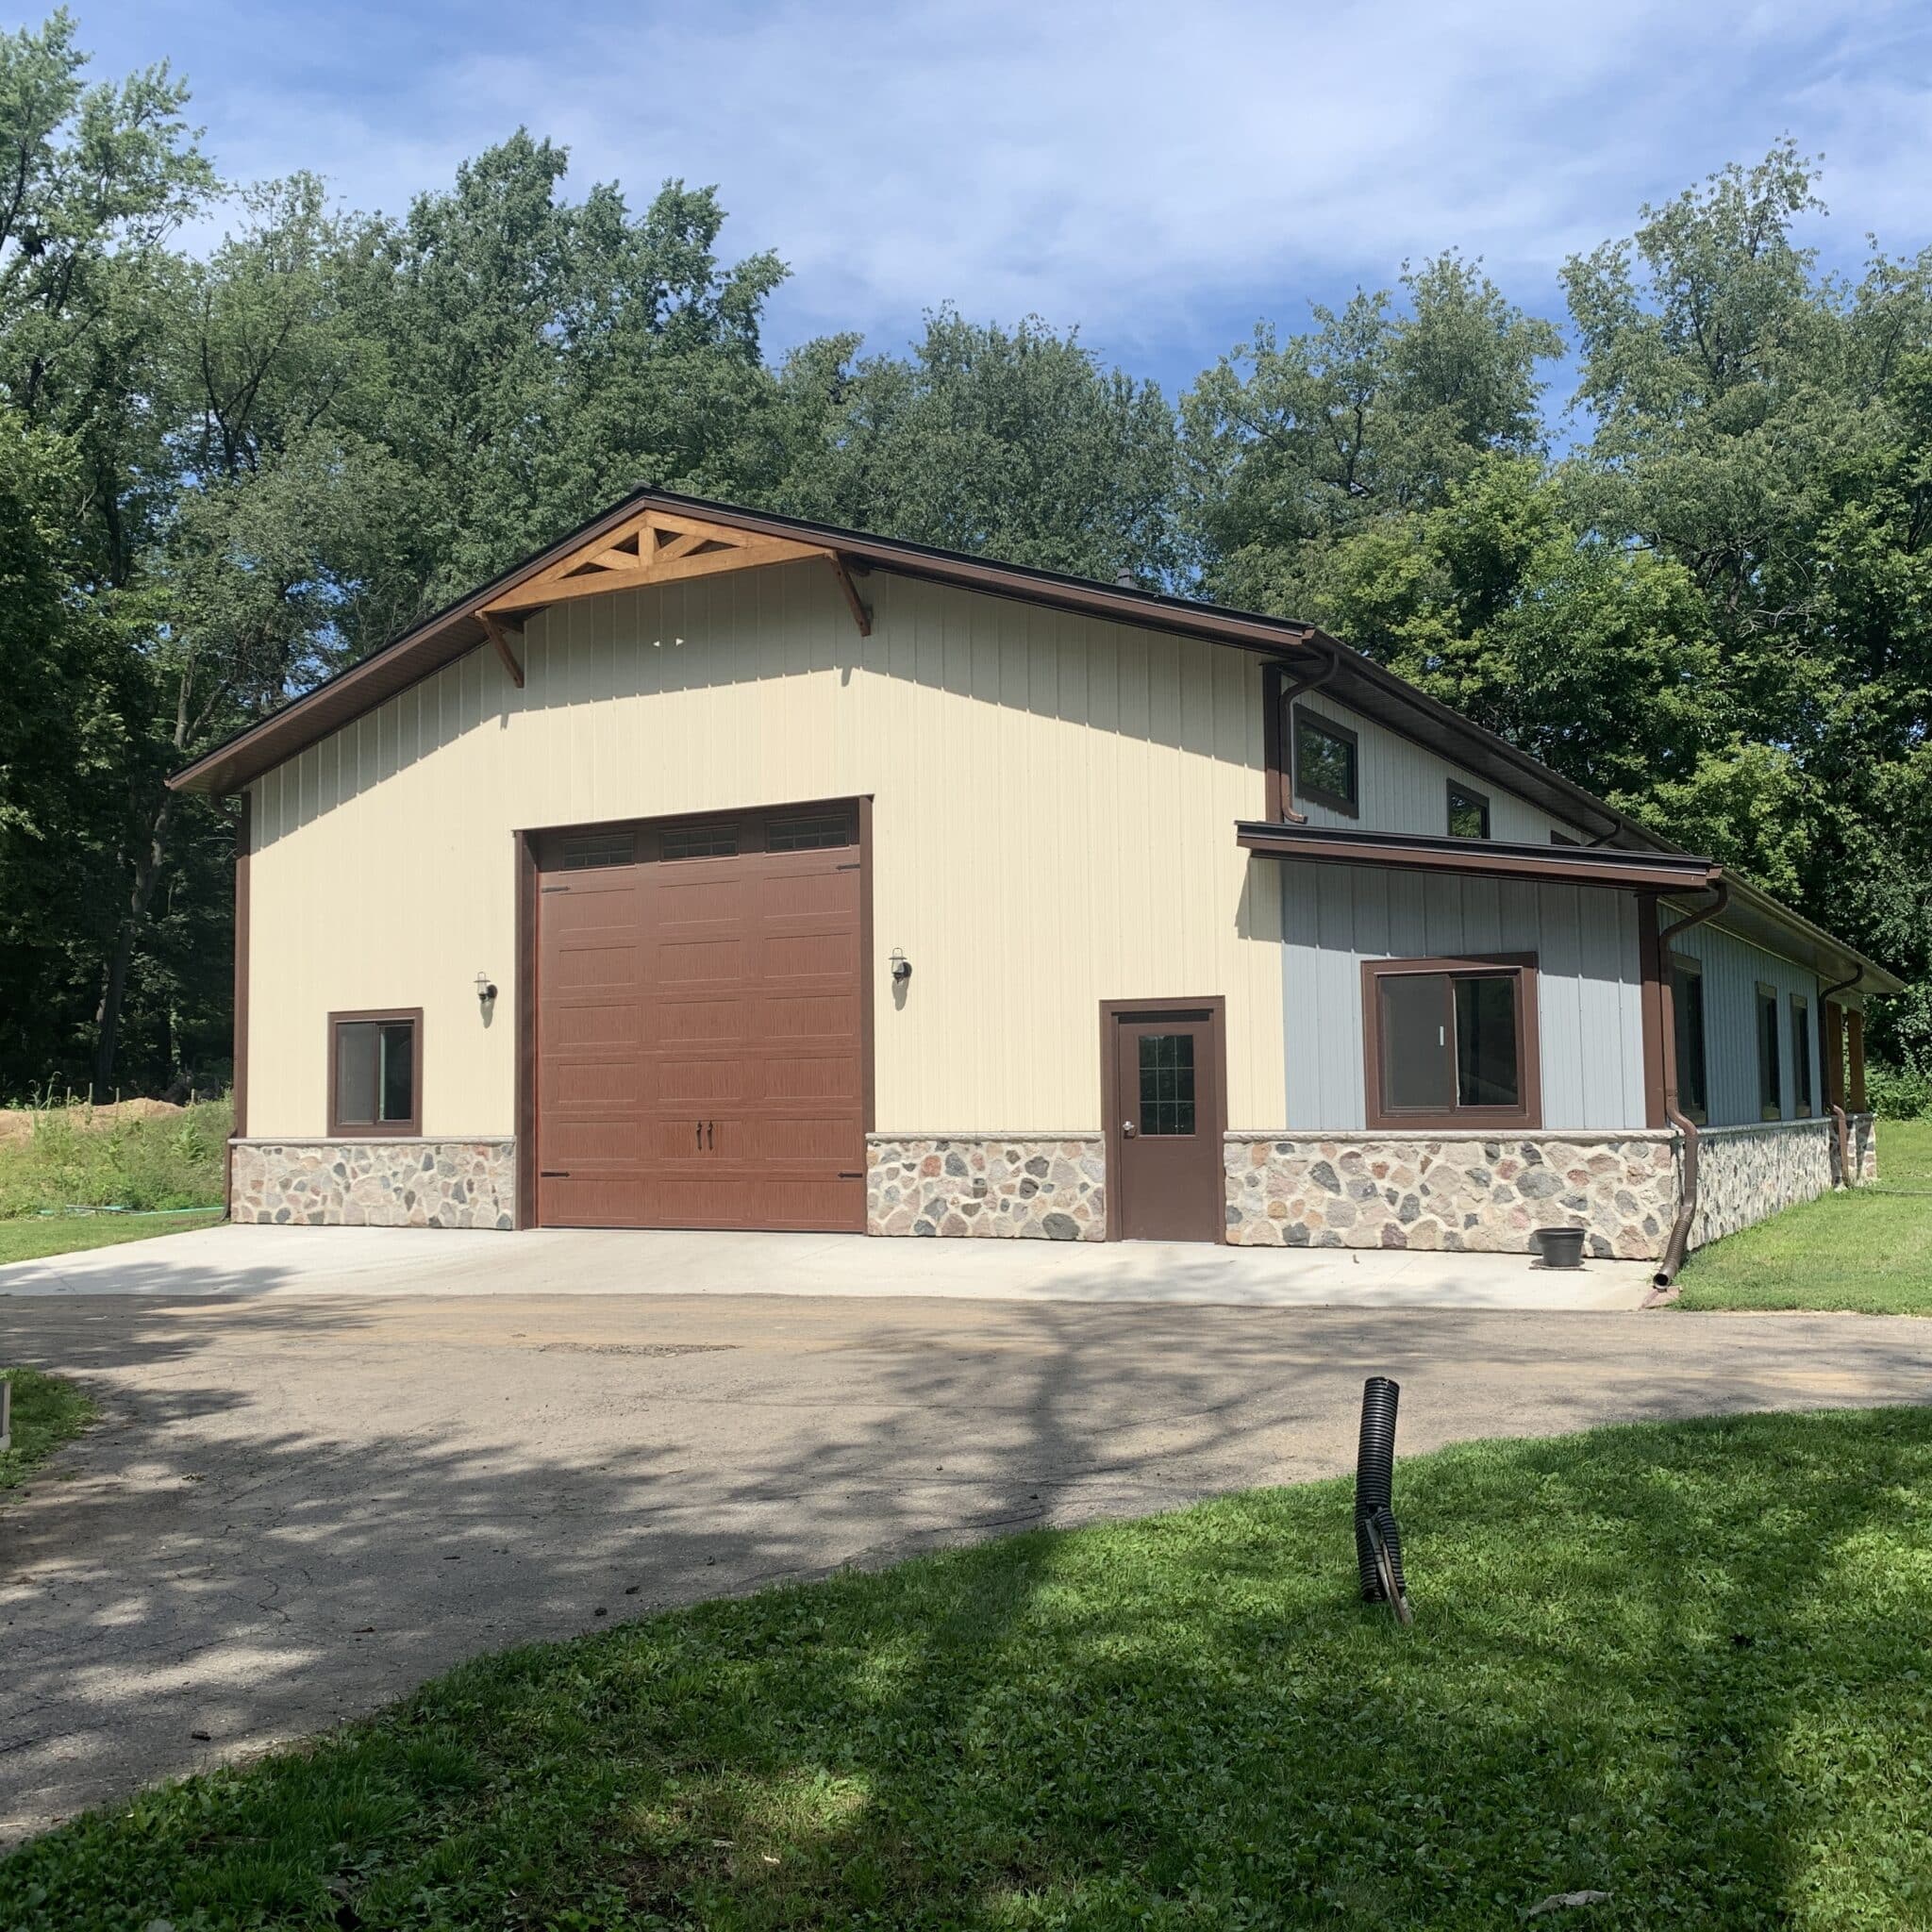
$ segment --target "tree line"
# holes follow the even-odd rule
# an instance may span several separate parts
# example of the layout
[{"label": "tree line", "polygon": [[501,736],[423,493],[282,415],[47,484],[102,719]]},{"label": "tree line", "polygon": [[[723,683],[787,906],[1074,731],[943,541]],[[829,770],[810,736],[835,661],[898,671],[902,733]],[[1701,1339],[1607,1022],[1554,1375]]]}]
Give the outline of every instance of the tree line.
[{"label": "tree line", "polygon": [[[222,1078],[228,1057],[232,804],[169,794],[167,772],[641,485],[656,485],[1100,578],[1117,576],[1317,622],[1669,837],[1740,868],[1912,982],[1874,1022],[1874,1044],[1893,1062],[1932,1073],[1932,250],[1835,275],[1795,236],[1820,178],[1789,141],[1690,190],[1563,269],[1564,321],[1529,314],[1454,250],[1289,330],[1265,322],[1174,401],[1037,318],[1004,326],[939,308],[904,355],[841,333],[769,357],[760,328],[786,267],[774,251],[726,258],[718,193],[671,180],[639,208],[614,182],[568,192],[566,150],[520,129],[396,215],[343,212],[311,175],[234,188],[216,177],[168,67],[95,81],[65,11],[0,42],[0,1099],[48,1087],[156,1092]],[[1554,394],[1549,371],[1573,356],[1576,395]]]}]

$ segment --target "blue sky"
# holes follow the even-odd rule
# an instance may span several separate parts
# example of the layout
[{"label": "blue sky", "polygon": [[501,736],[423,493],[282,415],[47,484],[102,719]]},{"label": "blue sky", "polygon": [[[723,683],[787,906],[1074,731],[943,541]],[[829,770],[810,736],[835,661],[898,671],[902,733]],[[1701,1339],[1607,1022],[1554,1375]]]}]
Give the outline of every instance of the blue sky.
[{"label": "blue sky", "polygon": [[949,299],[972,316],[1077,323],[1091,346],[1174,391],[1265,315],[1297,328],[1309,302],[1392,282],[1403,259],[1454,245],[1477,256],[1524,305],[1559,316],[1561,259],[1631,227],[1638,209],[1790,133],[1825,161],[1830,218],[1810,227],[1827,260],[1856,268],[1871,230],[1892,254],[1932,242],[1932,5],[1646,0],[1250,4],[1235,0],[1092,7],[1045,0],[889,6],[718,0],[375,6],[364,0],[75,0],[83,41],[104,75],[165,57],[191,79],[211,158],[234,181],[311,166],[352,206],[394,209],[521,122],[572,147],[575,181],[617,177],[640,204],[667,175],[720,185],[729,254],[774,245],[795,271],[770,317],[771,350],[836,326],[862,327],[876,347],[901,347],[925,307]]}]

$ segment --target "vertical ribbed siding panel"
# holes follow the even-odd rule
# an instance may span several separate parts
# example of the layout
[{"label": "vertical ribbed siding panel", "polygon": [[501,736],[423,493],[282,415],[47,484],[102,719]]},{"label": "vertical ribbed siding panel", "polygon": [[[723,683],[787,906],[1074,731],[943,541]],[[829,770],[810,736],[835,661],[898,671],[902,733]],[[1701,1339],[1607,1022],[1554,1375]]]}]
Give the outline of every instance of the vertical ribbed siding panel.
[{"label": "vertical ribbed siding panel", "polygon": [[1536,953],[1539,965],[1539,1020],[1544,1124],[1552,1129],[1643,1126],[1641,1005],[1635,911],[1625,895],[1521,884],[1434,878],[1382,870],[1279,862],[1283,897],[1283,996],[1287,1125],[1301,1130],[1360,1128],[1365,1121],[1361,966],[1363,959]]},{"label": "vertical ribbed siding panel", "polygon": [[1577,829],[1489,781],[1479,780],[1410,740],[1316,691],[1295,702],[1345,725],[1358,736],[1359,818],[1299,798],[1295,804],[1312,824],[1441,836],[1447,833],[1447,786],[1452,777],[1489,797],[1491,804],[1491,834],[1497,841],[1543,843],[1555,828],[1577,835]]},{"label": "vertical ribbed siding panel", "polygon": [[1759,981],[1775,987],[1778,995],[1782,1118],[1796,1118],[1790,998],[1796,992],[1806,996],[1811,1011],[1812,1118],[1824,1111],[1817,975],[1807,968],[1762,950],[1722,929],[1705,925],[1690,928],[1673,941],[1673,950],[1703,961],[1710,1126],[1757,1123],[1761,1117],[1757,1046],[1757,987]]},{"label": "vertical ribbed siding panel", "polygon": [[[874,796],[878,1124],[884,1130],[1093,1128],[1099,1124],[1098,1002],[1220,993],[1229,1000],[1229,1118],[1235,1127],[1278,1125],[1284,1108],[1279,868],[1238,850],[1232,825],[1261,810],[1259,669],[1239,653],[875,574],[864,581],[874,630],[860,640],[829,573],[808,563],[575,602],[532,616],[518,641],[527,678],[520,693],[485,649],[261,780],[254,1020],[257,1132],[323,1132],[322,1015],[332,1008],[420,1004],[426,1009],[425,1129],[433,1135],[510,1132],[514,1055],[512,830],[871,792]],[[892,1000],[883,960],[898,945],[916,962],[904,1009]],[[491,972],[508,995],[483,1028],[472,986],[476,971]]]}]

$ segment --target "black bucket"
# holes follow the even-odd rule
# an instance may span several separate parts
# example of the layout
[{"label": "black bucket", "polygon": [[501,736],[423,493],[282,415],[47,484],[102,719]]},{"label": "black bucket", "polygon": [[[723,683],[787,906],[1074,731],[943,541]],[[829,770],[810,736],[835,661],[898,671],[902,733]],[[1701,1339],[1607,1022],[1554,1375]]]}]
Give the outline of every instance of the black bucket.
[{"label": "black bucket", "polygon": [[1543,1267],[1551,1269],[1579,1270],[1583,1264],[1586,1229],[1580,1226],[1557,1226],[1539,1230],[1534,1237]]}]

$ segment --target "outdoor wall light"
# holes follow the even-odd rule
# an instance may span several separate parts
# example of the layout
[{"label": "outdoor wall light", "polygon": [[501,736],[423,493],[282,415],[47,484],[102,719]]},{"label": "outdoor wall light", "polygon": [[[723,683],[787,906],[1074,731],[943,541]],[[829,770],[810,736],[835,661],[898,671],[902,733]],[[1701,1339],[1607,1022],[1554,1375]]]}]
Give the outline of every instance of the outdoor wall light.
[{"label": "outdoor wall light", "polygon": [[912,973],[912,964],[900,948],[894,948],[890,957],[890,961],[892,980],[901,983],[909,980]]},{"label": "outdoor wall light", "polygon": [[475,984],[480,1006],[487,1007],[498,997],[498,988],[491,979],[487,973],[480,972],[476,974]]}]

